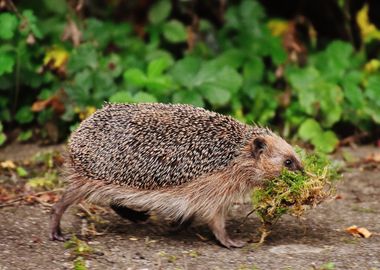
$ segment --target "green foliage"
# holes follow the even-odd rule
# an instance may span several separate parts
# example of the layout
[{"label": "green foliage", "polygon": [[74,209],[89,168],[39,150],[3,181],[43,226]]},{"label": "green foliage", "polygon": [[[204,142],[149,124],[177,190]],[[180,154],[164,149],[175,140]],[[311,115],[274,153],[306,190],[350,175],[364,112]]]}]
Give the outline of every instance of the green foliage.
[{"label": "green foliage", "polygon": [[4,144],[7,138],[5,134],[3,132],[3,125],[1,121],[0,123],[0,146]]},{"label": "green foliage", "polygon": [[[376,124],[380,124],[380,79],[378,60],[372,58],[371,69],[367,69],[365,53],[355,52],[351,44],[340,41],[331,42],[324,50],[319,50],[310,44],[306,66],[301,67],[289,60],[280,37],[273,35],[267,26],[268,18],[258,1],[242,0],[227,4],[223,25],[216,27],[211,20],[199,13],[199,31],[175,13],[187,11],[187,4],[181,2],[175,8],[169,0],[156,1],[149,9],[145,25],[112,18],[117,9],[117,4],[109,4],[102,14],[93,14],[89,10],[85,18],[78,17],[64,0],[53,2],[45,0],[38,4],[21,2],[17,4],[18,14],[4,12],[0,14],[0,123],[17,123],[24,131],[18,139],[22,141],[31,139],[30,124],[37,124],[42,127],[48,122],[55,123],[60,131],[68,133],[73,127],[106,101],[115,102],[160,102],[185,103],[229,114],[244,122],[277,127],[285,136],[306,141],[322,152],[330,153],[338,146],[339,126],[355,126],[357,130],[371,131]],[[46,101],[46,106],[32,111],[32,105],[37,101]],[[71,31],[68,40],[61,40],[65,27]],[[60,111],[57,103],[47,102],[55,99],[62,103],[64,114]],[[70,41],[76,35],[81,38],[79,46]],[[0,130],[0,146],[5,140],[5,134]],[[67,25],[77,26],[78,34]],[[282,102],[285,95],[289,102]]]}]

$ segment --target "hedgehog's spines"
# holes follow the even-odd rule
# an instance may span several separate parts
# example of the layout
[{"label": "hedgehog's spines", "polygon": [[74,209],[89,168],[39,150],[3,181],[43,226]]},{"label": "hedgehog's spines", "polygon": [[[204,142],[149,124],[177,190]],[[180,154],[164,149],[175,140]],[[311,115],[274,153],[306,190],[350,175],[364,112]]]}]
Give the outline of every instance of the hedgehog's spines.
[{"label": "hedgehog's spines", "polygon": [[[134,187],[140,189],[154,189],[181,185],[203,175],[215,172],[229,165],[232,160],[239,155],[242,148],[255,131],[250,127],[237,121],[230,117],[188,105],[149,104],[118,104],[106,103],[106,106],[84,121],[81,125],[72,135],[69,142],[70,155],[77,171],[82,173],[84,177]],[[260,130],[256,130],[258,135]]]}]

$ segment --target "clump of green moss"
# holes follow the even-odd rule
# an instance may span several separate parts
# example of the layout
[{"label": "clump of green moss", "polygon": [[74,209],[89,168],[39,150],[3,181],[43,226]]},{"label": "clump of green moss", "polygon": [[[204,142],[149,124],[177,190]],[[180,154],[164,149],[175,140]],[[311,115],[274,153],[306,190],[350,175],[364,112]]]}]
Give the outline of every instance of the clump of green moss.
[{"label": "clump of green moss", "polygon": [[279,177],[268,181],[264,187],[258,188],[253,191],[252,200],[254,209],[265,225],[270,225],[276,222],[279,217],[286,213],[297,216],[301,216],[308,207],[314,207],[334,194],[334,185],[339,176],[337,166],[332,163],[326,155],[315,153],[308,154],[303,149],[296,149],[297,153],[300,155],[304,168],[304,172],[294,172],[284,169]]}]

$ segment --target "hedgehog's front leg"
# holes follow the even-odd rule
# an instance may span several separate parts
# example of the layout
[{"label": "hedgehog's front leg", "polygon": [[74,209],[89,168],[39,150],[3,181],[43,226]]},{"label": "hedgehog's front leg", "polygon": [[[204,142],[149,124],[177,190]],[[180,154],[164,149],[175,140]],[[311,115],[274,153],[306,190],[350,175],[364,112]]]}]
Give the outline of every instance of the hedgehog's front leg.
[{"label": "hedgehog's front leg", "polygon": [[225,228],[225,216],[221,213],[219,213],[215,215],[215,217],[209,222],[209,226],[215,236],[220,243],[224,246],[228,248],[235,247],[237,248],[242,247],[246,244],[244,241],[236,240],[232,240],[229,236]]}]

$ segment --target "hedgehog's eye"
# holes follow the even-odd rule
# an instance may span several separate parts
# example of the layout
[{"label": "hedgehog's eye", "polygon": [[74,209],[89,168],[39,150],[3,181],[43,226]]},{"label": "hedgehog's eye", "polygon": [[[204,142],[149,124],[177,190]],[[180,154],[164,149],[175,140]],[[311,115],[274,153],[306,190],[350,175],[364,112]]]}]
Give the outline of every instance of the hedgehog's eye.
[{"label": "hedgehog's eye", "polygon": [[292,166],[293,162],[291,159],[286,159],[284,163],[285,166],[289,168]]}]

